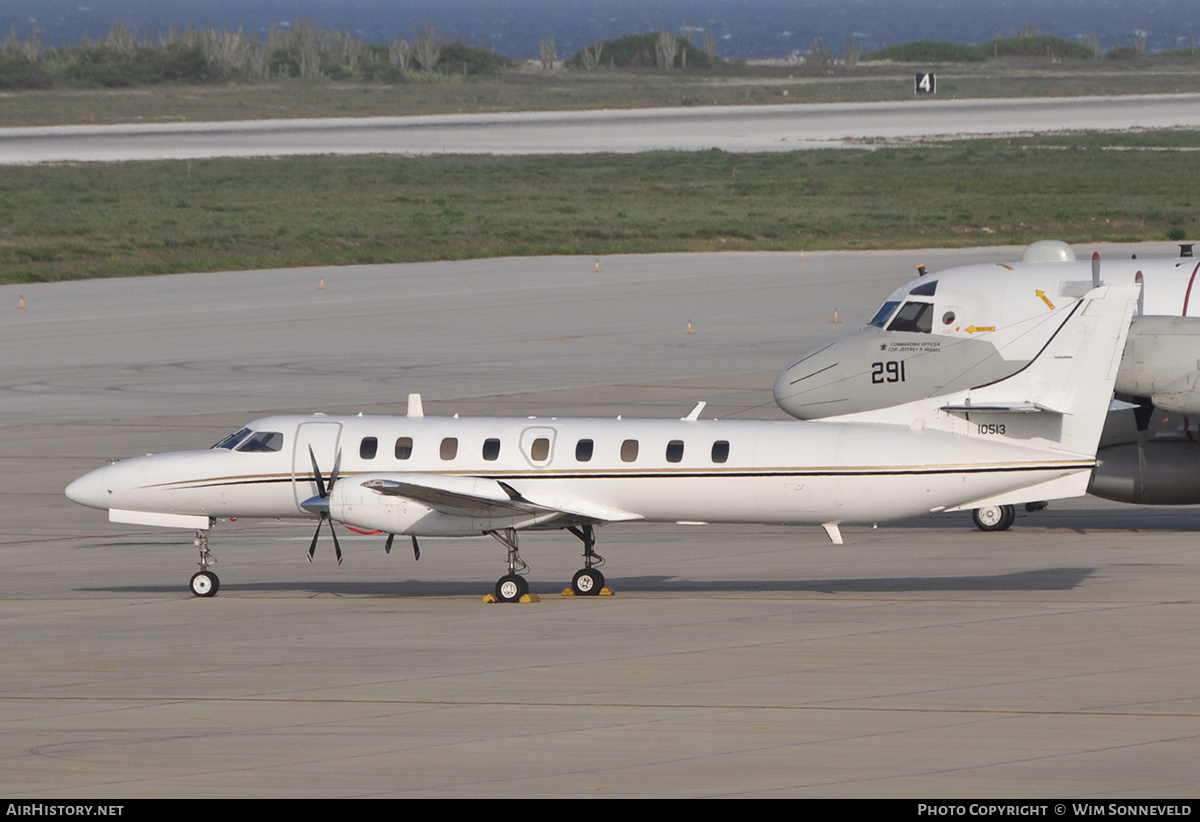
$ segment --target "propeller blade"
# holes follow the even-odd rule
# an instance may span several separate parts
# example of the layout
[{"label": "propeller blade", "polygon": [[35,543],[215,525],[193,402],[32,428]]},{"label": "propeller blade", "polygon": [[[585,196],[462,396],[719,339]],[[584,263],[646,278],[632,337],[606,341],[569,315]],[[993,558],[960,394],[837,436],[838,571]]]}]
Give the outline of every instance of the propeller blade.
[{"label": "propeller blade", "polygon": [[385,544],[385,553],[390,554],[395,534],[389,534]]},{"label": "propeller blade", "polygon": [[335,548],[335,554],[338,566],[341,566],[343,561],[343,557],[339,542],[335,530],[333,521],[330,518],[329,523],[331,536],[332,536]]},{"label": "propeller blade", "polygon": [[321,525],[324,520],[324,515],[323,513],[319,521],[308,551],[307,556],[309,563],[312,563],[320,533]]},{"label": "propeller blade", "polygon": [[318,489],[318,493],[321,498],[328,498],[328,493],[323,478],[318,467],[314,452],[310,444],[308,450],[309,450],[314,476]]},{"label": "propeller blade", "polygon": [[342,453],[340,447],[335,456],[335,460],[332,471],[330,475],[328,486],[330,493],[338,477],[341,457]]},{"label": "propeller blade", "polygon": [[413,547],[414,555],[414,559],[419,562],[420,554],[420,549],[415,534],[411,535],[411,539]]}]

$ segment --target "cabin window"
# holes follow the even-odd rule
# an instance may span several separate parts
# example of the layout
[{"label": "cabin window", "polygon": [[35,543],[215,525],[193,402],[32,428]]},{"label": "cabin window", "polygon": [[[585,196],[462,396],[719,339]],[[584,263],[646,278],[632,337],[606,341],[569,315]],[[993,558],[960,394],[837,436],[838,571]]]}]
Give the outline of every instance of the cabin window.
[{"label": "cabin window", "polygon": [[575,457],[578,462],[587,462],[592,459],[594,448],[594,442],[590,439],[580,439],[577,443],[575,451]]},{"label": "cabin window", "polygon": [[360,458],[367,460],[374,459],[377,453],[378,447],[378,440],[374,437],[365,437],[360,444]]},{"label": "cabin window", "polygon": [[684,451],[684,443],[680,440],[674,440],[669,442],[666,448],[666,460],[671,463],[678,463],[682,460]]},{"label": "cabin window", "polygon": [[490,438],[484,441],[482,455],[484,460],[493,461],[498,458],[500,451],[500,440],[495,438]]},{"label": "cabin window", "polygon": [[931,303],[913,302],[906,302],[897,313],[895,318],[888,327],[888,331],[929,333],[932,331],[933,307]]},{"label": "cabin window", "polygon": [[869,324],[880,328],[884,328],[888,320],[892,315],[900,303],[897,301],[887,301],[881,307]]},{"label": "cabin window", "polygon": [[633,439],[623,441],[620,452],[622,461],[627,462],[633,462],[637,459],[639,447],[638,441]]},{"label": "cabin window", "polygon": [[447,437],[442,440],[440,448],[440,459],[448,461],[456,458],[458,447],[458,442],[457,438],[451,437]]},{"label": "cabin window", "polygon": [[251,429],[247,427],[227,436],[217,443],[212,446],[212,450],[221,449],[226,449],[231,450],[247,436],[251,433]]},{"label": "cabin window", "polygon": [[411,437],[401,437],[396,440],[395,447],[395,458],[399,460],[407,460],[411,457],[413,446],[413,441]]},{"label": "cabin window", "polygon": [[717,441],[713,443],[711,454],[712,463],[726,463],[729,453],[729,441]]},{"label": "cabin window", "polygon": [[284,436],[278,432],[257,432],[247,439],[236,449],[241,452],[277,452],[281,450]]},{"label": "cabin window", "polygon": [[549,458],[550,444],[550,440],[545,437],[538,437],[532,443],[530,447],[530,458],[535,462],[544,462]]}]

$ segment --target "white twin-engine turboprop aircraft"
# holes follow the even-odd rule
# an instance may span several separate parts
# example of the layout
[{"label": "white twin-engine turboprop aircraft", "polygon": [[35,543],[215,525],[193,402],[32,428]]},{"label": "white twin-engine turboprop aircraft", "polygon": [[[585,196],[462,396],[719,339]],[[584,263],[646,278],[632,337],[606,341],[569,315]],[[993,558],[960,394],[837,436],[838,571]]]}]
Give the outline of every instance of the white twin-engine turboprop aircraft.
[{"label": "white twin-engine turboprop aircraft", "polygon": [[326,520],[390,535],[409,535],[419,557],[418,536],[492,536],[507,548],[508,573],[496,584],[496,598],[513,602],[528,592],[517,540],[520,530],[567,529],[584,543],[585,566],[571,582],[576,594],[598,594],[604,583],[594,545],[594,526],[615,522],[820,524],[835,543],[841,543],[840,523],[870,523],[924,514],[1082,495],[1086,489],[1138,292],[1137,286],[1102,287],[1057,312],[1058,329],[1037,356],[1021,371],[997,382],[903,405],[816,422],[699,420],[703,402],[683,420],[641,419],[436,418],[423,416],[418,396],[410,397],[408,417],[273,416],[254,421],[208,450],[150,455],[111,463],[74,481],[65,491],[72,501],[107,511],[114,522],[196,529],[201,563],[190,585],[197,596],[212,596],[220,583],[209,567],[208,531],[219,517],[317,518],[309,559]]}]

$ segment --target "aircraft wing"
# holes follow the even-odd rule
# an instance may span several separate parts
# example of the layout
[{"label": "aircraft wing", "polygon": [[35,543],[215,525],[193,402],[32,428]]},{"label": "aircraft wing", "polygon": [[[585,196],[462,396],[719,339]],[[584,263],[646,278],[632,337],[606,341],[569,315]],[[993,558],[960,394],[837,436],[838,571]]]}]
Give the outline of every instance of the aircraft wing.
[{"label": "aircraft wing", "polygon": [[399,474],[365,481],[362,486],[382,495],[402,497],[423,504],[447,515],[485,517],[519,512],[534,515],[562,515],[574,521],[611,522],[643,519],[642,515],[598,503],[576,496],[547,491],[530,491],[524,494],[508,482],[486,478],[452,475]]}]

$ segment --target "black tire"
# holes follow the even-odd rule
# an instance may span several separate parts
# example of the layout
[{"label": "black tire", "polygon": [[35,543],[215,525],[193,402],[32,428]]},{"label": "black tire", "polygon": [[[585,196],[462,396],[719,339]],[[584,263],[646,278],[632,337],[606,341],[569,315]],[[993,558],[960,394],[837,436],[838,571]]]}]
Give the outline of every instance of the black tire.
[{"label": "black tire", "polygon": [[1003,505],[999,506],[989,506],[977,509],[972,512],[973,521],[978,529],[985,532],[998,532],[1008,530],[1015,521],[1016,514],[1014,505]]},{"label": "black tire", "polygon": [[528,583],[520,576],[509,574],[500,578],[496,584],[495,595],[499,602],[517,602],[524,594],[528,593]]},{"label": "black tire", "polygon": [[193,575],[190,582],[190,589],[194,596],[205,598],[214,597],[219,588],[219,579],[214,573],[206,571],[201,571]]},{"label": "black tire", "polygon": [[571,586],[574,593],[580,596],[598,596],[605,583],[602,573],[594,569],[582,569],[575,574],[572,580]]}]

